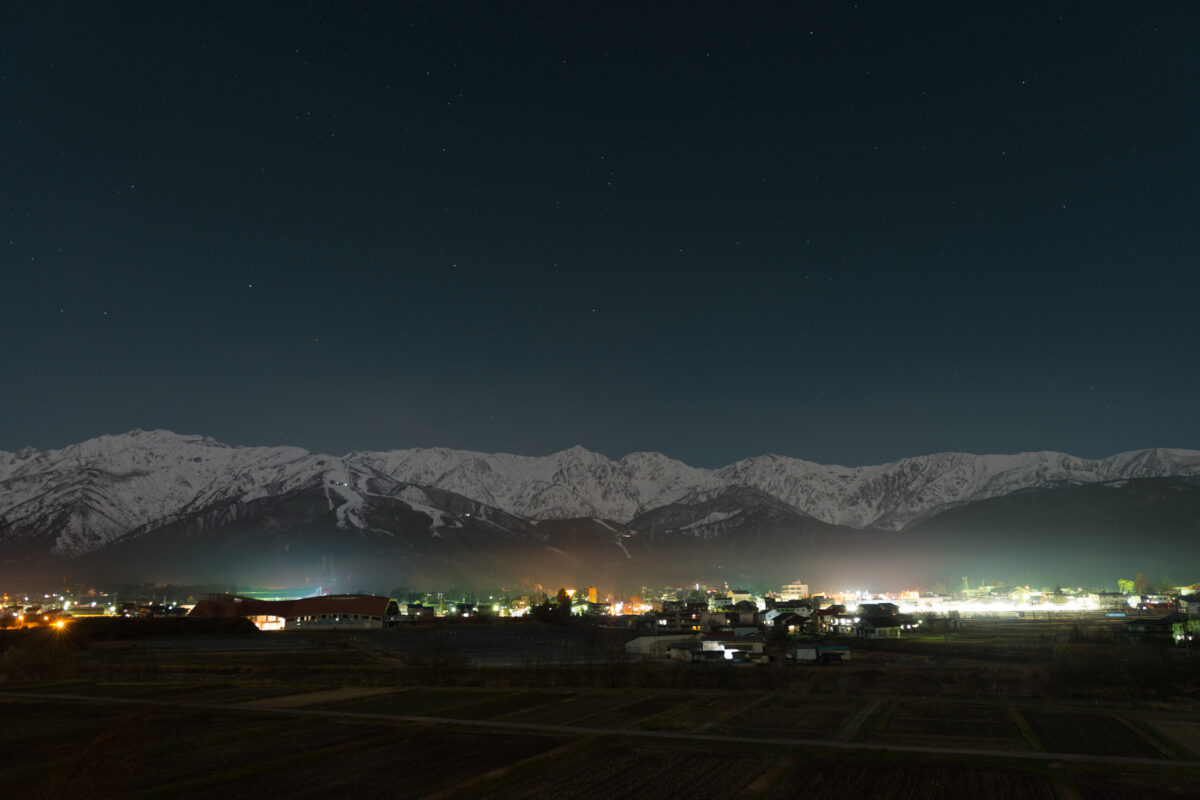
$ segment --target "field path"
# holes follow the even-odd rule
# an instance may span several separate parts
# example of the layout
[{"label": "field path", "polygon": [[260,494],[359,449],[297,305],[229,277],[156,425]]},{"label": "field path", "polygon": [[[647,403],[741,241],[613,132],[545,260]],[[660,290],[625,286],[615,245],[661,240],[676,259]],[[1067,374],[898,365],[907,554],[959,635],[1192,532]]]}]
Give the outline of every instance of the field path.
[{"label": "field path", "polygon": [[930,746],[862,743],[840,741],[717,735],[630,729],[591,728],[575,726],[476,720],[301,708],[278,708],[244,704],[213,704],[134,698],[123,698],[47,693],[0,691],[0,698],[28,701],[49,701],[89,705],[114,705],[264,714],[308,716],[337,719],[405,722],[460,727],[649,739],[722,743],[744,743],[777,746],[792,746],[816,749],[899,752],[1042,761],[1144,766],[1200,769],[1200,761],[1192,761],[1066,753],[1024,752],[1001,750],[966,749]]},{"label": "field path", "polygon": [[337,689],[313,691],[249,701],[243,705],[276,708],[291,708],[307,706],[318,704],[352,700],[382,694],[398,694],[394,687],[380,688],[345,687]]},{"label": "field path", "polygon": [[839,742],[849,742],[867,718],[878,708],[882,701],[881,699],[872,699],[852,718],[848,722],[835,739]]},{"label": "field path", "polygon": [[730,713],[719,719],[710,721],[696,728],[692,733],[702,733],[718,725],[726,722],[742,714],[767,700],[771,696],[768,694],[764,694],[748,702]]}]

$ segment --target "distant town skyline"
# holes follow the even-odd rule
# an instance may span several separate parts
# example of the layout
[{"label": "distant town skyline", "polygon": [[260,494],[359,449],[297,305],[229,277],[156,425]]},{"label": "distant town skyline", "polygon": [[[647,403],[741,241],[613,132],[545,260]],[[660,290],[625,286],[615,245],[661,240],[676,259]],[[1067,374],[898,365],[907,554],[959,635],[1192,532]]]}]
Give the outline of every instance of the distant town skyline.
[{"label": "distant town skyline", "polygon": [[203,434],[233,445],[295,445],[319,453],[435,447],[540,456],[578,445],[610,457],[650,450],[709,469],[766,452],[852,467],[947,451],[985,454],[1051,450],[1093,459],[1147,447],[1200,449],[1200,374],[1195,370],[1200,116],[1194,54],[1200,6],[934,3],[913,7],[866,1],[815,6],[311,4],[302,10],[261,5],[27,4],[8,7],[0,30],[3,175],[0,307],[0,450],[47,449],[139,428]]}]

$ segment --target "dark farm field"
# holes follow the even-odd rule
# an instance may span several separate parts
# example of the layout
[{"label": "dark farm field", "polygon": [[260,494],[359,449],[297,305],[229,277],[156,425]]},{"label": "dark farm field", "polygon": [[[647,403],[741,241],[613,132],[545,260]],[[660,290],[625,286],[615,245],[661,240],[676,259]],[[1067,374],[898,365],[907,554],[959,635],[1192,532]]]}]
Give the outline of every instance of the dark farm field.
[{"label": "dark farm field", "polygon": [[1024,647],[1050,667],[1064,645],[1044,645],[1039,637],[1057,635],[1046,624],[1030,625],[1035,642],[991,622],[962,643],[903,641],[865,649],[862,658],[840,667],[780,666],[731,668],[651,663],[503,666],[410,664],[345,637],[313,637],[306,646],[287,638],[247,642],[192,636],[184,643],[123,641],[75,653],[74,671],[40,683],[29,668],[0,680],[0,785],[3,796],[38,798],[443,797],[621,797],[645,793],[706,797],[885,797],[1126,798],[1143,788],[1163,798],[1200,796],[1200,713],[1186,695],[1133,694],[1121,691],[1055,693],[1046,666],[1009,660]]},{"label": "dark farm field", "polygon": [[861,731],[858,741],[886,744],[938,746],[981,750],[1030,751],[1035,747],[1025,736],[1011,709],[1002,705],[981,705],[954,703],[895,701],[883,704]]},{"label": "dark farm field", "polygon": [[663,797],[734,797],[763,774],[773,763],[773,757],[707,749],[620,745],[606,747],[545,767],[536,774],[496,786],[480,787],[485,797],[498,799],[540,797],[578,798],[582,800],[608,800],[612,798],[646,796]]},{"label": "dark farm field", "polygon": [[1157,800],[1193,800],[1200,796],[1200,777],[1193,775],[1171,774],[1162,775],[1141,773],[1079,772],[1072,777],[1080,800],[1124,800],[1135,797],[1145,797]]},{"label": "dark farm field", "polygon": [[626,701],[627,697],[615,698],[608,693],[604,692],[581,693],[569,692],[562,694],[558,700],[512,714],[505,719],[512,722],[551,725],[571,725],[586,726],[591,718],[612,709],[614,705]]},{"label": "dark farm field", "polygon": [[1022,798],[1053,800],[1057,795],[1047,777],[1032,772],[986,766],[951,764],[937,765],[846,759],[818,758],[801,762],[767,797],[773,800],[807,797],[861,797],[876,800],[926,800],[930,798],[965,797],[974,800],[1007,800]]},{"label": "dark farm field", "polygon": [[501,691],[464,689],[453,690],[445,689],[406,689],[391,693],[320,704],[320,707],[338,711],[396,715],[401,716],[423,716],[438,717],[451,716],[459,708],[485,702],[509,694]]},{"label": "dark farm field", "polygon": [[864,703],[852,700],[804,695],[799,697],[773,696],[765,698],[763,702],[719,724],[719,728],[739,736],[758,736],[799,739],[822,740],[832,739]]},{"label": "dark farm field", "polygon": [[408,730],[401,736],[394,734],[373,738],[362,736],[349,747],[329,748],[312,758],[290,759],[278,769],[245,776],[231,775],[222,780],[209,781],[186,796],[222,800],[234,797],[328,798],[332,796],[388,799],[407,796],[426,796],[520,761],[536,757],[566,743],[564,739],[539,735],[520,735],[467,731],[446,731]]},{"label": "dark farm field", "polygon": [[701,733],[720,733],[730,731],[730,724],[741,715],[750,711],[769,698],[765,694],[754,692],[728,692],[695,693],[683,703],[635,723],[634,727],[647,730]]},{"label": "dark farm field", "polygon": [[575,695],[567,693],[528,691],[517,691],[450,708],[443,714],[448,717],[473,720],[506,719],[513,714],[556,704]]},{"label": "dark farm field", "polygon": [[[975,797],[1105,797],[1105,787],[1156,775],[1179,775],[1176,785],[1193,786],[1200,778],[1200,765],[1169,760],[1133,729],[1105,713],[1019,710],[1002,705],[896,701],[873,708],[854,698],[722,693],[578,691],[407,689],[334,702],[305,702],[339,694],[379,690],[350,689],[313,692],[311,686],[223,686],[206,697],[190,684],[185,693],[158,692],[148,699],[125,685],[91,685],[87,694],[47,693],[0,698],[0,738],[7,752],[24,754],[0,771],[0,782],[20,797],[317,797],[330,795],[492,797],[552,796],[621,797],[640,785],[700,796],[823,797],[843,786],[870,797],[939,797],[965,793]],[[1114,774],[1102,758],[1070,764],[1070,773],[1050,774],[1044,761],[1023,761],[1013,747],[1021,733],[1015,718],[1025,720],[1043,749],[1062,739],[1064,759],[1090,751],[1150,758],[1147,766],[1123,764]],[[837,743],[850,721],[873,709],[862,728],[880,725],[886,733],[857,735],[855,749],[839,751]],[[963,726],[989,733],[990,738],[947,735]],[[453,718],[462,722],[406,722],[400,716]],[[924,746],[929,753],[887,749],[892,744]],[[812,742],[800,749],[788,742],[798,739]],[[133,702],[104,704],[105,696]],[[188,705],[169,705],[175,695]]]},{"label": "dark farm field", "polygon": [[248,716],[175,709],[91,709],[56,703],[2,703],[7,752],[26,753],[0,771],[5,796],[84,797],[325,797],[350,792],[362,797],[393,797],[395,792],[418,794],[453,784],[563,745],[569,739],[543,735],[431,729],[422,726],[323,719],[315,716],[297,717]]},{"label": "dark farm field", "polygon": [[1081,753],[1105,756],[1117,756],[1147,758],[1162,758],[1163,754],[1135,732],[1112,715],[1057,712],[1027,712],[1024,715],[1033,731],[1048,752]]},{"label": "dark farm field", "polygon": [[585,725],[590,728],[624,728],[632,725],[643,719],[655,716],[684,702],[688,698],[679,694],[669,694],[659,695],[651,694],[629,702],[624,702],[613,696],[609,710],[587,718]]}]

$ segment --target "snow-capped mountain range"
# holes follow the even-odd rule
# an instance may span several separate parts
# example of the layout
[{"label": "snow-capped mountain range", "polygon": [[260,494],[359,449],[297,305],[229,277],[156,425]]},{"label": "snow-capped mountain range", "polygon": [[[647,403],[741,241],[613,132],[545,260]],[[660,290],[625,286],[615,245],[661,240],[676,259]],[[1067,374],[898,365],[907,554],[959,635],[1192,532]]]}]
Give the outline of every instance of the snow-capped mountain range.
[{"label": "snow-capped mountain range", "polygon": [[224,504],[245,504],[302,490],[321,493],[340,529],[371,529],[364,511],[377,497],[400,502],[430,518],[432,530],[456,524],[430,496],[458,496],[531,522],[583,518],[626,524],[651,511],[674,505],[695,506],[747,486],[807,517],[837,526],[893,530],[952,507],[1023,490],[1075,483],[1100,483],[1134,478],[1200,475],[1200,451],[1159,449],[1132,451],[1093,461],[1056,452],[987,455],[941,453],[865,467],[830,466],[774,455],[756,456],[716,470],[695,468],[658,453],[633,453],[615,461],[577,446],[542,458],[433,448],[327,456],[292,447],[231,447],[209,438],[162,431],[135,431],[120,435],[104,436],[52,451],[0,452],[0,545],[32,529],[54,537],[53,552],[64,557],[95,551],[128,535],[155,529]]}]

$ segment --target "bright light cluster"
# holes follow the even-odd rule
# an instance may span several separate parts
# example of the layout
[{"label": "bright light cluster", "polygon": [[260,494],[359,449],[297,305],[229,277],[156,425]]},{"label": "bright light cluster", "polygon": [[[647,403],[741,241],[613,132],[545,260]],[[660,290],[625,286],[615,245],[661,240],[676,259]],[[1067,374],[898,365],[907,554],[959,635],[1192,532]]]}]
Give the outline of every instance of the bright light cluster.
[{"label": "bright light cluster", "polygon": [[915,602],[908,600],[901,602],[900,607],[901,613],[916,613],[925,612],[946,613],[954,611],[976,615],[990,615],[1024,613],[1045,613],[1097,611],[1101,608],[1098,603],[1088,598],[1070,597],[1061,603],[1049,602],[1035,604],[1014,602],[1009,600],[988,598],[984,599],[974,598],[959,601],[943,598],[932,599]]}]

